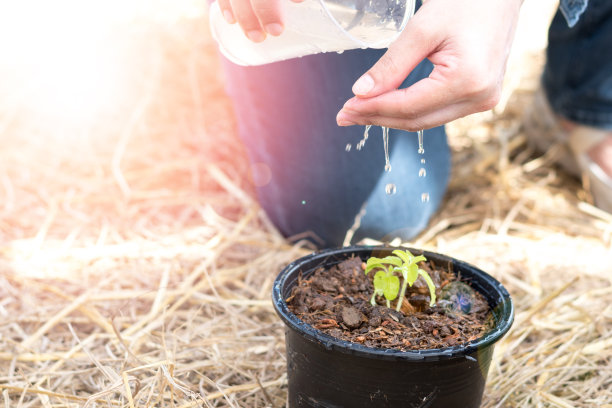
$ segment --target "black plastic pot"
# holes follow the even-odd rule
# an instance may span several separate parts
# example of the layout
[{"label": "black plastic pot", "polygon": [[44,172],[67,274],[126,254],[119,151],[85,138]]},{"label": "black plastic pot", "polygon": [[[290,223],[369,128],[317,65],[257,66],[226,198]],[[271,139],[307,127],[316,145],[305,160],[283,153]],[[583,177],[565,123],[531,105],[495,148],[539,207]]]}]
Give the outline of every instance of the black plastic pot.
[{"label": "black plastic pot", "polygon": [[285,324],[288,382],[289,393],[288,398],[289,407],[343,408],[376,407],[462,408],[479,407],[495,343],[509,330],[513,321],[514,309],[509,293],[497,280],[472,265],[440,254],[410,249],[415,254],[421,253],[441,267],[448,265],[475,289],[484,295],[492,309],[496,323],[494,329],[475,341],[459,346],[418,351],[403,351],[372,348],[334,338],[319,331],[299,320],[288,308],[284,299],[288,297],[300,274],[307,276],[322,266],[328,267],[354,255],[366,259],[372,255],[379,257],[390,255],[394,248],[384,247],[349,247],[320,251],[297,260],[283,269],[275,281],[273,289],[273,300],[276,311]]}]

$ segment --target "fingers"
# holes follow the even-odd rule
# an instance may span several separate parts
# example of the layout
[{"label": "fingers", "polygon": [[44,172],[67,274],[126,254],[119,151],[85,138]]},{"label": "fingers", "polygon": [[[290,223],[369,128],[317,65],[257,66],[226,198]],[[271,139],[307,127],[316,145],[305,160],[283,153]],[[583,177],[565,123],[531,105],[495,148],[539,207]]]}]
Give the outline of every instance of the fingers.
[{"label": "fingers", "polygon": [[282,17],[281,0],[217,0],[224,17],[228,23],[233,24],[237,21],[247,37],[254,42],[261,42],[266,39],[266,34],[277,36],[283,32],[284,28],[282,21]]},{"label": "fingers", "polygon": [[453,67],[438,65],[430,75],[407,88],[401,89],[394,89],[379,95],[368,98],[357,96],[347,101],[337,116],[337,123],[341,126],[353,124],[381,124],[393,127],[391,123],[398,125],[403,129],[412,131],[434,127],[443,124],[443,120],[450,121],[477,112],[488,110],[494,107],[499,100],[501,89],[501,82],[485,79],[486,72],[481,73],[475,68],[466,70],[467,74],[458,71]]},{"label": "fingers", "polygon": [[265,39],[266,35],[249,0],[230,0],[234,16],[247,37],[254,42],[261,42]]},{"label": "fingers", "polygon": [[351,111],[346,111],[342,122],[339,122],[340,126],[365,125],[370,125],[383,126],[391,128],[412,131],[424,130],[443,125],[459,117],[463,117],[473,112],[469,110],[469,105],[466,103],[458,103],[430,113],[425,115],[412,118],[383,116],[378,114],[366,115]]},{"label": "fingers", "polygon": [[229,0],[217,0],[218,4],[223,16],[228,23],[233,25],[236,21],[234,14],[232,10],[232,7]]},{"label": "fingers", "polygon": [[[363,76],[354,84],[353,91],[356,96],[348,101],[336,117],[340,126],[355,124],[375,124],[410,130],[416,130],[433,127],[469,114],[493,108],[499,100],[506,62],[518,16],[519,5],[512,2],[491,2],[487,0],[472,0],[480,5],[476,14],[453,0],[438,0],[425,2],[384,56]],[[435,67],[428,77],[404,89],[397,89],[408,75],[425,56]]]},{"label": "fingers", "polygon": [[280,35],[283,30],[281,7],[280,0],[251,0],[251,3],[261,26],[267,33],[276,36]]},{"label": "fingers", "polygon": [[337,117],[337,123],[341,126],[347,126],[355,124],[372,124],[393,127],[413,131],[431,128],[478,111],[483,111],[493,108],[499,99],[499,92],[476,94],[461,94],[459,88],[453,91],[446,82],[430,77],[421,80],[408,88],[391,91],[375,97],[369,98],[354,97],[347,102]]},{"label": "fingers", "polygon": [[445,100],[444,96],[445,92],[441,95],[440,90],[444,91],[444,85],[436,83],[436,81],[429,78],[424,78],[408,88],[390,91],[381,95],[370,98],[365,98],[355,97],[346,102],[343,108],[343,111],[347,110],[367,116],[376,115],[394,117],[404,117],[408,119],[412,119],[439,108],[444,105]]},{"label": "fingers", "polygon": [[389,47],[387,51],[377,62],[373,67],[357,80],[352,89],[354,94],[361,97],[370,97],[378,95],[398,87],[412,70],[429,54],[436,45],[427,33],[419,29],[418,13],[407,25],[400,37]]}]

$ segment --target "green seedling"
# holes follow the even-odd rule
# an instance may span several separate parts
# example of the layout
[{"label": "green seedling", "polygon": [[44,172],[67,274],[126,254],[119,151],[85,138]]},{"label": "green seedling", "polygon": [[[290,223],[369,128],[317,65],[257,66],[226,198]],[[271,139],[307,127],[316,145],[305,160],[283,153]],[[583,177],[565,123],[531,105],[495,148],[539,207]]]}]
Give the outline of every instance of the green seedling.
[{"label": "green seedling", "polygon": [[390,301],[394,300],[397,296],[400,288],[400,279],[394,274],[395,268],[401,266],[402,262],[400,258],[392,256],[388,256],[384,258],[371,257],[367,260],[365,274],[367,275],[372,270],[378,269],[373,279],[374,292],[370,301],[372,305],[376,305],[375,299],[377,295],[385,296],[387,307],[390,307]]},{"label": "green seedling", "polygon": [[[396,256],[388,256],[384,258],[371,257],[367,260],[365,273],[367,274],[371,271],[378,270],[373,278],[374,291],[371,301],[372,306],[376,304],[375,299],[377,295],[385,296],[387,307],[390,307],[390,302],[396,299],[399,291],[399,298],[396,307],[396,311],[400,310],[408,286],[412,286],[419,276],[423,277],[430,291],[430,307],[436,303],[435,286],[431,278],[428,273],[418,267],[418,263],[427,259],[421,255],[415,256],[408,251],[394,250],[392,253]],[[400,290],[400,280],[397,274],[399,274],[403,279]]]}]

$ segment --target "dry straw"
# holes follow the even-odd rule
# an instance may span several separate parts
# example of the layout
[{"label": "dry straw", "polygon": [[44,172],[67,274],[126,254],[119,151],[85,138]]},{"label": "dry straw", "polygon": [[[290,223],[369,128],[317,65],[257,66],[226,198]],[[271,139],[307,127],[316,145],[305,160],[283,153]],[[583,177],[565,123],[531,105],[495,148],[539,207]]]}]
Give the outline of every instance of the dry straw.
[{"label": "dry straw", "polygon": [[[28,108],[27,102],[2,102],[0,129],[0,403],[9,407],[284,407],[286,391],[283,327],[271,308],[270,293],[273,278],[282,266],[311,250],[303,241],[291,245],[277,234],[254,201],[244,153],[236,138],[236,130],[213,45],[202,16],[169,23],[142,20],[117,29],[122,41],[124,76],[129,79],[123,97],[88,124],[53,121]],[[498,346],[489,375],[483,407],[612,407],[612,216],[590,205],[579,184],[554,166],[555,149],[542,156],[528,149],[519,120],[535,88],[542,59],[540,50],[523,52],[511,62],[505,96],[499,109],[453,123],[448,130],[454,155],[453,176],[446,200],[427,230],[410,245],[436,250],[473,262],[500,279],[512,293],[518,311],[513,329]]]}]

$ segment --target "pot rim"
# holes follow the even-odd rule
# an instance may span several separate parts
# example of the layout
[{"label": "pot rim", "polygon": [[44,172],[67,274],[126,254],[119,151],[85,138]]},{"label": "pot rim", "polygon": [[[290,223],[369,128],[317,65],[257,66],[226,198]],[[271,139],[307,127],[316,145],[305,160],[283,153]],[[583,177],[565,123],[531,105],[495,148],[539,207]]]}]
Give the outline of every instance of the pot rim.
[{"label": "pot rim", "polygon": [[[281,319],[289,328],[297,332],[306,339],[320,345],[325,348],[361,357],[394,360],[423,360],[430,361],[463,358],[491,346],[505,335],[512,325],[514,318],[514,306],[509,293],[502,284],[490,275],[470,264],[452,257],[438,253],[413,248],[382,246],[358,246],[325,249],[317,251],[293,261],[282,270],[274,281],[272,295],[274,308]],[[291,272],[309,263],[320,260],[319,266],[323,266],[330,257],[336,257],[351,253],[355,255],[376,251],[390,252],[395,249],[407,249],[414,253],[422,254],[429,258],[450,262],[460,271],[466,271],[477,276],[479,281],[492,288],[497,296],[488,296],[484,294],[488,301],[495,297],[498,302],[495,313],[500,317],[492,330],[475,340],[464,344],[445,348],[403,351],[395,349],[387,349],[370,347],[336,338],[322,332],[303,322],[289,310],[282,293]]]}]

